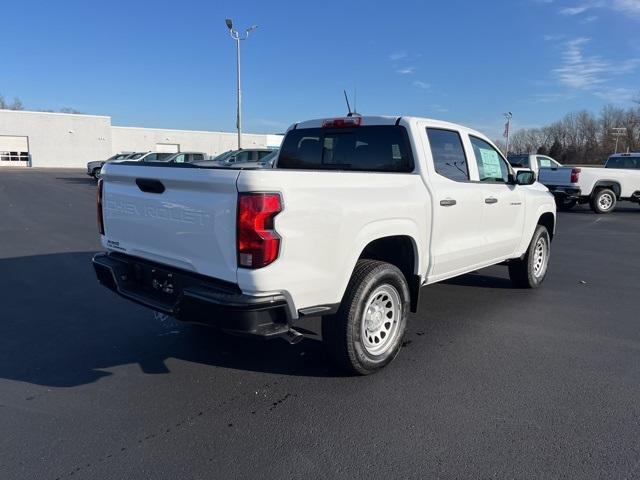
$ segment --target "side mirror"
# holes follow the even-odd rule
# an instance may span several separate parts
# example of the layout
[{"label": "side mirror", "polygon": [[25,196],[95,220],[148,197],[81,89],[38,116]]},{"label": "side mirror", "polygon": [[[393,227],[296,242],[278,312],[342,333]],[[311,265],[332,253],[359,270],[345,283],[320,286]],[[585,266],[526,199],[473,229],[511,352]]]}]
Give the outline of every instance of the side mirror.
[{"label": "side mirror", "polygon": [[520,185],[531,185],[536,181],[536,177],[534,171],[527,169],[519,170],[516,174],[515,180],[515,184]]}]

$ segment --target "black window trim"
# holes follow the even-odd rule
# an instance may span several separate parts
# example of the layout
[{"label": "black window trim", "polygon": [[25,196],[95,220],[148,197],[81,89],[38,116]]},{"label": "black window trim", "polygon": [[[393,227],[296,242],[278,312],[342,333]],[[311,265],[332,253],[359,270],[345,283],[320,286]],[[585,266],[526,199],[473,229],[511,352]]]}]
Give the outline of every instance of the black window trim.
[{"label": "black window trim", "polygon": [[[469,167],[469,163],[465,146],[463,141],[462,134],[459,130],[451,129],[452,128],[432,127],[426,126],[425,131],[429,145],[429,150],[431,154],[432,163],[436,174],[448,180],[453,181],[460,183],[472,183],[477,181],[471,180],[471,177]],[[436,168],[435,160],[433,156],[433,151],[431,147],[431,142],[428,135],[428,130],[436,130],[450,132],[457,134],[459,138],[465,160],[466,167],[467,173],[467,180],[458,180],[451,178],[445,176],[438,172]]]}]

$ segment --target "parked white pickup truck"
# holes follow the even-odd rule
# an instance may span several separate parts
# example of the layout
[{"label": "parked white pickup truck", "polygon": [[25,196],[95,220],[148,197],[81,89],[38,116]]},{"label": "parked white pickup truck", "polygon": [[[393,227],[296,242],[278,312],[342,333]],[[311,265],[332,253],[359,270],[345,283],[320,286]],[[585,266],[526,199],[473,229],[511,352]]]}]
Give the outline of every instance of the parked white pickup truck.
[{"label": "parked white pickup truck", "polygon": [[107,252],[95,255],[93,261],[99,282],[122,296],[187,322],[217,325],[225,331],[298,340],[302,338],[294,323],[303,316],[322,316],[322,337],[335,361],[349,371],[360,374],[372,373],[390,362],[400,350],[409,311],[417,311],[420,287],[498,263],[507,263],[514,286],[537,288],[545,278],[555,226],[555,201],[546,188],[536,183],[530,169],[515,174],[497,148],[481,133],[453,124],[418,117],[348,117],[296,123],[287,131],[274,169],[200,167],[192,164],[159,166],[134,163],[105,164],[99,188],[98,216],[102,243]]},{"label": "parked white pickup truck", "polygon": [[618,154],[610,156],[606,163],[605,168],[585,167],[578,168],[574,167],[541,168],[539,175],[539,181],[549,188],[556,197],[559,209],[569,210],[579,203],[589,203],[593,211],[600,214],[609,213],[615,209],[617,201],[624,200],[640,203],[640,169],[632,168],[636,164],[634,158],[640,158],[640,154]]}]

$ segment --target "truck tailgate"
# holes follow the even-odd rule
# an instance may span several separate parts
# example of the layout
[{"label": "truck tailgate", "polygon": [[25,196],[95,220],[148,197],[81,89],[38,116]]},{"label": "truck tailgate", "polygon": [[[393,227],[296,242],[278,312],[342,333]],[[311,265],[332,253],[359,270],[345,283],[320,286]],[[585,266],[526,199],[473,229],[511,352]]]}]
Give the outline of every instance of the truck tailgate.
[{"label": "truck tailgate", "polygon": [[538,181],[545,185],[571,185],[571,173],[573,169],[572,167],[550,168],[546,167],[544,168],[540,168],[538,177]]},{"label": "truck tailgate", "polygon": [[122,252],[160,263],[235,283],[237,279],[236,240],[237,178],[240,170],[221,169],[179,168],[115,164],[106,164],[102,172],[103,184],[103,211],[105,230],[103,245],[109,250]]}]

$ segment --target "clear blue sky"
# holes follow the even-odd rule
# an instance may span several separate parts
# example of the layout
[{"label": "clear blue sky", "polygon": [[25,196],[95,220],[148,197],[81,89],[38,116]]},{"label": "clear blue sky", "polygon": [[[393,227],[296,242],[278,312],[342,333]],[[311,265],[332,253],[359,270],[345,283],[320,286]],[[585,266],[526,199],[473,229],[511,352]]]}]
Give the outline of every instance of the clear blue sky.
[{"label": "clear blue sky", "polygon": [[357,89],[358,109],[363,114],[412,114],[454,121],[473,126],[494,137],[501,135],[502,112],[513,111],[515,128],[543,125],[570,111],[584,108],[595,111],[608,101],[630,106],[630,99],[640,91],[640,0],[599,0],[403,1],[195,1],[40,1],[22,0],[3,3],[0,91],[6,98],[20,97],[27,109],[58,109],[67,105],[87,113],[111,115],[117,125],[232,131],[235,127],[235,48],[224,24],[224,17],[232,17],[239,28],[258,23],[259,29],[242,45],[245,131],[278,132],[296,120],[346,113],[341,89]]}]

